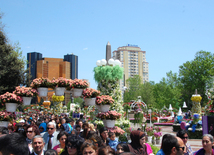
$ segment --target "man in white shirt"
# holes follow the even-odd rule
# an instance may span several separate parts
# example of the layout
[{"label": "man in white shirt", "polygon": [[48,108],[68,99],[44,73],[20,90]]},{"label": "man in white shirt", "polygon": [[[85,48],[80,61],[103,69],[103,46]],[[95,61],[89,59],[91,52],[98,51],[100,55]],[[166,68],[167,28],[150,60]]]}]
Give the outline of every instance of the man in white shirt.
[{"label": "man in white shirt", "polygon": [[44,153],[43,149],[45,144],[44,141],[43,137],[39,135],[38,135],[34,136],[34,138],[32,139],[32,143],[33,151],[30,155],[44,155]]}]

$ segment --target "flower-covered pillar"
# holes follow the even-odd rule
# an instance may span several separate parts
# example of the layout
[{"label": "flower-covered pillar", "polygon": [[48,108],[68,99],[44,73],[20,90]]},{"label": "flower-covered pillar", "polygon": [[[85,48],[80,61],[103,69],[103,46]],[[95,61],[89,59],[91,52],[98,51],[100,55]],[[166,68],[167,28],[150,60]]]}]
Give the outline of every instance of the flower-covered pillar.
[{"label": "flower-covered pillar", "polygon": [[98,84],[98,90],[99,90],[101,95],[107,95],[112,96],[115,102],[111,106],[110,110],[114,110],[120,113],[124,113],[122,105],[123,102],[122,97],[122,93],[120,89],[119,80],[123,78],[123,69],[117,61],[120,61],[118,60],[117,59],[115,64],[113,59],[109,59],[108,65],[109,63],[110,65],[111,66],[106,65],[106,62],[103,58],[100,62],[100,60],[97,61],[97,67],[94,68],[94,76],[95,80]]},{"label": "flower-covered pillar", "polygon": [[196,94],[193,94],[191,98],[193,106],[192,104],[192,107],[191,112],[194,113],[196,113],[200,115],[201,113],[201,107],[200,102],[202,99],[202,98],[198,93],[197,95],[197,91],[196,89]]}]

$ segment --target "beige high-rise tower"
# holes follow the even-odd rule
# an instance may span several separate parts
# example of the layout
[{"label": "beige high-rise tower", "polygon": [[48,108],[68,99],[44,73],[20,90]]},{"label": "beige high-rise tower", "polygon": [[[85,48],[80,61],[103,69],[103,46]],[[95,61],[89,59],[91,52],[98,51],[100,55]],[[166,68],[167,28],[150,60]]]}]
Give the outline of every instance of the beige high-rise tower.
[{"label": "beige high-rise tower", "polygon": [[136,45],[132,45],[128,44],[127,46],[118,47],[116,51],[113,51],[113,58],[121,61],[121,67],[125,68],[124,69],[124,78],[120,83],[122,89],[125,85],[127,88],[126,81],[129,77],[133,77],[135,75],[139,75],[142,79],[143,84],[144,82],[149,81],[149,64],[146,60],[146,51],[142,51],[141,48]]},{"label": "beige high-rise tower", "polygon": [[106,46],[106,60],[108,64],[108,61],[111,57],[111,46],[109,42],[108,42]]}]

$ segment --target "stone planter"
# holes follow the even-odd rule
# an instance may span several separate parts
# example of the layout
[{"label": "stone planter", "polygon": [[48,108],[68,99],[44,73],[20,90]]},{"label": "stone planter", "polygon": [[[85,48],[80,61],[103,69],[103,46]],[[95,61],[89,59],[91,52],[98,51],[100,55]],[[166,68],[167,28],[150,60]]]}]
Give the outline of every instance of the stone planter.
[{"label": "stone planter", "polygon": [[16,103],[5,103],[6,107],[6,111],[11,112],[15,112],[17,108],[18,104]]},{"label": "stone planter", "polygon": [[101,105],[97,105],[96,103],[96,108],[97,108],[100,113],[101,111]]},{"label": "stone planter", "polygon": [[55,90],[55,94],[56,96],[60,96],[64,95],[65,89],[65,87],[56,87]]},{"label": "stone planter", "polygon": [[0,121],[0,127],[6,127],[7,129],[9,122],[10,121]]},{"label": "stone planter", "polygon": [[86,98],[84,99],[85,101],[85,105],[88,106],[94,106],[95,104],[96,98]]},{"label": "stone planter", "polygon": [[110,105],[101,105],[101,109],[100,107],[101,112],[105,112],[109,111],[110,107]]},{"label": "stone planter", "polygon": [[23,105],[30,105],[32,98],[33,97],[22,97],[23,101]]},{"label": "stone planter", "polygon": [[151,144],[152,142],[152,136],[148,136],[147,138],[149,138],[147,140],[149,141],[147,142]]},{"label": "stone planter", "polygon": [[72,91],[72,97],[77,98],[81,96],[82,95],[83,89],[73,88]]},{"label": "stone planter", "polygon": [[108,128],[113,128],[115,125],[115,120],[110,120],[106,119],[103,123],[104,123],[104,127],[105,126]]},{"label": "stone planter", "polygon": [[160,144],[160,139],[156,139],[156,144]]},{"label": "stone planter", "polygon": [[38,96],[41,97],[46,97],[48,93],[48,88],[46,87],[40,87],[36,89],[38,90]]}]

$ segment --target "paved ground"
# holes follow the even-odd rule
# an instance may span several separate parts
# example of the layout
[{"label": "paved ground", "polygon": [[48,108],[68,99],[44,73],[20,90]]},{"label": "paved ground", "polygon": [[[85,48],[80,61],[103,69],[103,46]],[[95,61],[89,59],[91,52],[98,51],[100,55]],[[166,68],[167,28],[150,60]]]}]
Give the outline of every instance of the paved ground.
[{"label": "paved ground", "polygon": [[[188,142],[191,146],[193,151],[196,151],[200,149],[201,147],[202,149],[202,140],[200,139],[188,139]],[[162,130],[163,135],[167,133],[169,133],[175,135],[176,135],[176,132],[173,132],[172,127],[173,126],[159,126],[163,129]],[[137,129],[137,128],[140,127],[135,125],[135,127],[132,123],[131,127],[132,126]],[[155,145],[159,147],[160,147],[160,143],[159,145]]]}]

